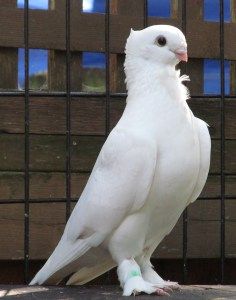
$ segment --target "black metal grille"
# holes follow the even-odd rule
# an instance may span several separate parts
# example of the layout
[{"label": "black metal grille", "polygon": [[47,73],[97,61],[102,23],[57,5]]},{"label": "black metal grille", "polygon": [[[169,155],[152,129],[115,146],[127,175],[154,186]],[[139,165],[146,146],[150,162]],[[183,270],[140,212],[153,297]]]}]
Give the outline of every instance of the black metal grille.
[{"label": "black metal grille", "polygon": [[[8,200],[0,202],[1,204],[18,203],[24,203],[24,259],[25,283],[29,280],[29,221],[29,207],[30,203],[48,203],[52,201],[51,199],[45,199],[31,200],[29,192],[29,156],[30,152],[29,135],[29,99],[31,96],[38,97],[66,97],[66,199],[53,199],[54,202],[62,202],[66,204],[66,220],[68,219],[71,209],[71,201],[75,202],[77,199],[71,197],[71,97],[93,97],[98,98],[105,97],[106,101],[105,126],[105,136],[108,136],[110,129],[110,98],[117,98],[126,97],[126,93],[110,93],[110,13],[109,0],[106,0],[105,29],[105,44],[106,66],[106,93],[71,92],[71,51],[70,47],[71,43],[70,30],[70,0],[66,0],[66,8],[65,12],[66,18],[66,92],[34,92],[29,90],[29,0],[25,0],[24,17],[25,74],[25,91],[8,91],[0,92],[0,97],[6,97],[11,96],[16,97],[25,96],[25,158],[24,162],[25,184],[24,188],[25,194],[24,199]],[[224,62],[224,1],[220,0],[220,45],[221,77],[221,92],[220,96],[221,104],[221,158],[220,171],[221,183],[221,229],[220,233],[221,239],[221,283],[224,283],[225,265],[225,199],[234,199],[235,197],[225,195],[225,85]],[[188,215],[186,209],[183,215],[183,248],[182,265],[183,283],[187,280],[187,257],[188,243],[187,232],[188,226]],[[185,33],[186,30],[186,0],[182,0],[182,28]],[[143,0],[144,13],[143,26],[146,27],[148,23],[147,8],[147,0]],[[217,98],[217,95],[212,95],[202,96],[192,95],[192,98]],[[219,198],[215,197],[200,198],[202,199],[213,200]],[[234,98],[234,96],[227,96],[227,98]]]},{"label": "black metal grille", "polygon": [[29,199],[29,143],[29,1],[27,0],[25,1],[24,18],[24,32],[25,54],[25,211],[24,218],[25,222],[24,235],[25,233],[24,242],[24,254],[25,266],[24,271],[25,281],[28,282],[29,266]]},{"label": "black metal grille", "polygon": [[225,74],[224,69],[225,71],[224,52],[224,0],[220,0],[220,50],[221,72],[221,165],[220,169],[221,175],[221,283],[224,283],[225,261],[225,100],[224,102],[225,94]]}]

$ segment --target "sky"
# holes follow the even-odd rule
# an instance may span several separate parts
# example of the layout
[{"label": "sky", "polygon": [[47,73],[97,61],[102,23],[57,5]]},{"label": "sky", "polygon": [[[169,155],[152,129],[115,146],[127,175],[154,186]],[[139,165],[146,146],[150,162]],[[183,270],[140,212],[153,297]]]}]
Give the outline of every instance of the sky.
[{"label": "sky", "polygon": [[[48,9],[48,2],[50,1],[46,0],[30,0],[28,1],[29,5],[29,8],[32,9]],[[24,8],[24,0],[17,0],[17,4],[18,8]]]},{"label": "sky", "polygon": [[[220,61],[215,59],[204,59],[204,94],[220,94]],[[47,72],[48,64],[48,51],[41,49],[30,49],[29,58],[29,73],[30,75],[43,72]],[[163,18],[167,18],[171,16],[171,0],[148,0],[148,16],[155,16]],[[219,22],[220,6],[220,0],[204,0],[204,20],[210,22]],[[105,57],[104,53],[100,53],[84,52],[83,54],[82,63],[85,68],[105,68]],[[106,0],[83,0],[83,13],[104,13]],[[18,62],[18,77],[19,85],[23,87],[24,81],[24,49],[19,49]],[[29,9],[48,9],[48,0],[29,0]],[[230,71],[230,66],[229,61],[225,61],[225,89],[226,94],[229,93]],[[230,14],[230,0],[224,0],[224,18],[225,22],[230,22],[231,19]],[[17,0],[17,4],[20,9],[24,8],[24,0]]]}]

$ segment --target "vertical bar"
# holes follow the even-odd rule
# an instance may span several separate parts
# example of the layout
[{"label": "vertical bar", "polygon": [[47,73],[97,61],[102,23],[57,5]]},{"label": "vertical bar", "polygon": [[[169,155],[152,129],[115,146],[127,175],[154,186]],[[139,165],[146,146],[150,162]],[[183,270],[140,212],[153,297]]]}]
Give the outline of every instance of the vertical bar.
[{"label": "vertical bar", "polygon": [[71,203],[71,146],[70,148],[71,142],[71,100],[70,89],[71,85],[70,78],[70,63],[71,59],[70,46],[70,0],[66,0],[66,219],[67,221],[70,215]]},{"label": "vertical bar", "polygon": [[106,4],[105,23],[105,45],[106,73],[106,114],[105,118],[106,118],[105,122],[105,126],[106,138],[109,134],[110,130],[110,5],[109,0],[106,0]]},{"label": "vertical bar", "polygon": [[221,99],[220,103],[221,119],[221,164],[220,168],[221,178],[221,252],[221,278],[220,280],[222,284],[224,283],[225,261],[225,100],[224,102],[225,94],[225,78],[224,47],[224,0],[220,0],[220,63],[221,69],[220,67],[221,73]]},{"label": "vertical bar", "polygon": [[148,1],[146,0],[144,0],[144,4],[143,11],[144,9],[143,18],[143,26],[145,29],[148,25]]},{"label": "vertical bar", "polygon": [[24,167],[25,183],[24,188],[25,194],[24,217],[24,279],[27,284],[29,277],[29,5],[28,0],[24,0],[24,38],[25,60],[25,68],[24,73],[25,71],[25,143],[24,148],[25,152],[24,161]]},{"label": "vertical bar", "polygon": [[[105,115],[105,134],[106,138],[108,137],[110,130],[110,0],[106,0],[105,19],[105,56],[106,74],[106,78],[105,76],[106,84],[106,100],[105,102],[106,106]],[[110,272],[108,272],[107,275],[106,279],[109,283],[110,277]]]},{"label": "vertical bar", "polygon": [[[187,238],[188,230],[188,215],[187,208],[186,208],[183,213],[183,251],[182,256],[183,254],[182,278],[183,283],[185,284],[187,280],[187,274],[188,270],[187,261],[187,252],[188,242]],[[182,0],[182,30],[185,35],[186,33],[186,13],[187,15],[186,8],[186,0]],[[186,63],[183,67],[184,73],[186,73],[187,72],[187,68]]]}]

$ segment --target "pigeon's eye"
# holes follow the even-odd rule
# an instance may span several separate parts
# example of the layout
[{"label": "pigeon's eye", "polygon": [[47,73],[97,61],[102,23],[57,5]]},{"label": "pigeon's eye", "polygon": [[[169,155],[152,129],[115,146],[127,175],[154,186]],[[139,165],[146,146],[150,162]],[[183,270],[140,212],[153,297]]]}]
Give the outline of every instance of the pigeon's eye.
[{"label": "pigeon's eye", "polygon": [[156,43],[157,45],[162,47],[166,45],[167,42],[165,37],[161,35],[162,36],[158,36],[156,39]]}]

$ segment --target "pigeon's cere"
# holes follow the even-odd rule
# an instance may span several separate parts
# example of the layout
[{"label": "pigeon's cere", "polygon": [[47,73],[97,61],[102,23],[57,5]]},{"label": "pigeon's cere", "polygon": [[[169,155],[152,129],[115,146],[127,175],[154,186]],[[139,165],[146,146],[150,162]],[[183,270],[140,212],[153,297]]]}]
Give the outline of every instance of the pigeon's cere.
[{"label": "pigeon's cere", "polygon": [[180,72],[174,68],[181,61],[187,62],[187,44],[183,33],[173,26],[157,25],[138,31],[131,31],[126,44],[125,74],[128,93],[126,108],[120,120],[107,139],[99,155],[87,184],[67,224],[61,240],[48,260],[30,284],[56,284],[69,275],[68,284],[83,284],[88,282],[116,266],[121,287],[125,296],[141,292],[152,294],[166,295],[170,290],[178,287],[177,283],[165,281],[152,268],[150,259],[155,249],[175,225],[184,209],[200,195],[208,174],[210,159],[210,138],[206,123],[194,116],[187,103],[188,91],[181,81],[189,79],[186,75],[180,76]]}]

